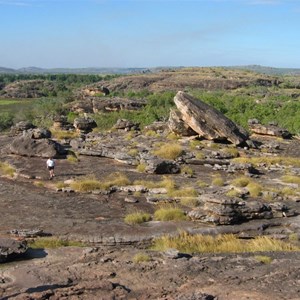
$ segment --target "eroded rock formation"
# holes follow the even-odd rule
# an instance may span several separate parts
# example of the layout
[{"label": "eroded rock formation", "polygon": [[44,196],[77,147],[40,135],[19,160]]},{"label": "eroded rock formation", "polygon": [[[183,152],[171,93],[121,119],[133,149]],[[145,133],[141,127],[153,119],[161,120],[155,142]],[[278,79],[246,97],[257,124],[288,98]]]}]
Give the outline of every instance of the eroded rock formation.
[{"label": "eroded rock formation", "polygon": [[186,93],[179,91],[174,98],[174,101],[177,107],[181,114],[181,119],[190,127],[202,137],[211,140],[226,140],[236,145],[241,144],[247,140],[247,138],[239,129],[235,124],[220,112],[214,108],[203,102],[194,98]]}]

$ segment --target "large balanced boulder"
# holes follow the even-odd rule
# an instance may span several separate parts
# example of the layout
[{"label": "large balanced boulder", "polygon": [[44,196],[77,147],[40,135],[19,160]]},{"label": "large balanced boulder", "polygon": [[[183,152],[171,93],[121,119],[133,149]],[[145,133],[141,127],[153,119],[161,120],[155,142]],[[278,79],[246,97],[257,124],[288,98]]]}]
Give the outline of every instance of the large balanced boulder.
[{"label": "large balanced boulder", "polygon": [[169,116],[168,125],[169,129],[176,134],[183,136],[190,136],[197,135],[197,133],[186,123],[182,120],[182,115],[178,110],[172,109],[171,108]]},{"label": "large balanced boulder", "polygon": [[211,140],[226,140],[236,145],[242,144],[247,140],[247,136],[241,132],[235,123],[230,120],[220,112],[211,106],[207,104],[200,100],[194,98],[186,93],[179,91],[174,98],[174,101],[177,107],[181,114],[181,119],[190,127],[202,137]]}]

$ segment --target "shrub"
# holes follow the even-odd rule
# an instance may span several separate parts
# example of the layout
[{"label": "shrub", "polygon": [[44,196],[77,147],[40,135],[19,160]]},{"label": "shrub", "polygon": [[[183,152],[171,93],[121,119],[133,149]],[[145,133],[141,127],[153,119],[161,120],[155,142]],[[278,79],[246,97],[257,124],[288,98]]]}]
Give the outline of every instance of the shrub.
[{"label": "shrub", "polygon": [[138,263],[147,262],[151,260],[151,258],[148,254],[144,253],[137,253],[133,258],[133,262],[136,263]]},{"label": "shrub", "polygon": [[129,214],[124,218],[124,222],[127,224],[133,225],[135,224],[139,224],[150,221],[151,219],[151,215],[147,213],[141,212],[136,212],[134,213]]},{"label": "shrub", "polygon": [[162,207],[156,211],[155,211],[154,215],[154,219],[158,221],[175,221],[186,220],[187,218],[183,211],[179,208],[170,206],[164,206],[166,207]]},{"label": "shrub", "polygon": [[183,150],[181,146],[177,144],[171,144],[165,143],[167,144],[164,144],[159,148],[153,151],[153,154],[159,157],[166,159],[171,159],[173,160],[179,157],[183,152]]},{"label": "shrub", "polygon": [[153,249],[161,251],[171,248],[175,248],[184,253],[228,253],[251,252],[280,251],[300,251],[300,247],[295,246],[290,243],[264,236],[257,237],[249,240],[240,239],[232,234],[219,235],[214,237],[207,235],[191,235],[185,232],[181,232],[177,237],[166,235],[156,239],[153,245]]}]

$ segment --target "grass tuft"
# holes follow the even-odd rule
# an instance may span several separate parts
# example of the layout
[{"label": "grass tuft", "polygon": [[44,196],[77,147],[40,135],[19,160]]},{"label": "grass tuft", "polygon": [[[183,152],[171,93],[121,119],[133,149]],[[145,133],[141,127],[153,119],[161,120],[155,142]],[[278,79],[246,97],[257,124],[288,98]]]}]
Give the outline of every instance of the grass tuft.
[{"label": "grass tuft", "polygon": [[147,213],[143,212],[137,212],[129,214],[124,218],[124,221],[125,223],[130,225],[139,224],[150,221],[151,219],[151,215]]},{"label": "grass tuft", "polygon": [[269,264],[271,263],[273,259],[270,257],[268,256],[259,255],[255,256],[255,259],[259,262],[265,264]]},{"label": "grass tuft", "polygon": [[0,174],[3,175],[11,177],[14,177],[16,171],[14,167],[12,167],[9,163],[3,162],[5,163],[1,162],[0,163]]},{"label": "grass tuft", "polygon": [[158,221],[176,221],[187,220],[187,218],[185,214],[180,208],[172,206],[166,206],[159,208],[154,214],[154,219]]},{"label": "grass tuft", "polygon": [[182,155],[183,151],[182,147],[180,145],[173,143],[166,143],[164,144],[163,144],[157,149],[153,151],[153,154],[161,158],[174,160],[175,159]]},{"label": "grass tuft", "polygon": [[152,259],[151,258],[148,254],[144,253],[137,253],[133,258],[133,262],[135,263],[139,263],[148,262]]},{"label": "grass tuft", "polygon": [[140,163],[136,168],[137,171],[141,173],[144,173],[146,171],[147,165],[142,163]]}]

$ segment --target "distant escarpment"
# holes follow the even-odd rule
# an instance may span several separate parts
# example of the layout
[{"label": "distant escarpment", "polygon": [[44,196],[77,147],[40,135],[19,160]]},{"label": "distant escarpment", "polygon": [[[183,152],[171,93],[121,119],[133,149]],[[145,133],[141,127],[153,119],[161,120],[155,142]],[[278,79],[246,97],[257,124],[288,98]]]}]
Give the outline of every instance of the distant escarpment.
[{"label": "distant escarpment", "polygon": [[106,86],[111,91],[136,91],[147,90],[151,92],[162,91],[175,91],[187,89],[195,89],[218,90],[223,89],[227,90],[256,85],[257,86],[278,86],[281,82],[278,77],[265,75],[239,70],[227,70],[219,68],[185,68],[187,69],[173,70],[168,70],[157,73],[141,74],[116,78],[110,81],[102,81],[85,88],[85,92],[91,93],[100,89],[100,86]]}]

